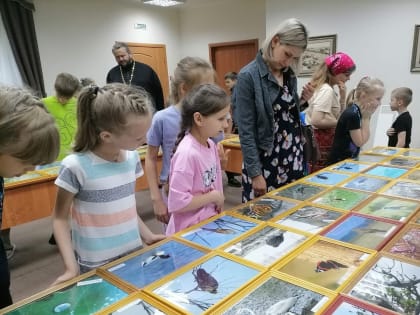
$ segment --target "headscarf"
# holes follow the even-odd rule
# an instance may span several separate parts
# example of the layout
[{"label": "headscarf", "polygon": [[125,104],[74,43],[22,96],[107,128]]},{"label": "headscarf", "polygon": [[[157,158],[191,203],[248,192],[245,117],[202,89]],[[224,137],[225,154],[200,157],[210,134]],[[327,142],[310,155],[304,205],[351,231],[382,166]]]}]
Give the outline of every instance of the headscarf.
[{"label": "headscarf", "polygon": [[346,54],[341,52],[337,52],[337,53],[330,55],[325,58],[325,62],[327,66],[328,69],[332,75],[337,75],[343,73],[350,72],[350,73],[354,71],[356,67],[355,63],[354,62],[350,56]]}]

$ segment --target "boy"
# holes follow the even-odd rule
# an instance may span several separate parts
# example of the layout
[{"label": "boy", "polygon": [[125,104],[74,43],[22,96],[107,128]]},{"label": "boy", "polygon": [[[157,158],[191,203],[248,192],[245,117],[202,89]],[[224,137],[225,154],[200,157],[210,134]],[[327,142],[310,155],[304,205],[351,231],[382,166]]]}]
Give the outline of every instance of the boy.
[{"label": "boy", "polygon": [[[19,176],[30,170],[34,170],[36,165],[41,165],[51,163],[56,160],[59,150],[59,134],[53,118],[47,111],[41,101],[27,91],[18,88],[4,87],[0,87],[0,227],[2,215],[4,194],[4,177],[10,177]],[[5,250],[2,242],[0,239],[0,309],[12,304],[12,300],[9,289],[10,283],[10,274]]]},{"label": "boy", "polygon": [[412,100],[412,90],[406,87],[401,87],[393,90],[391,94],[391,101],[390,106],[392,111],[398,111],[398,116],[386,133],[389,138],[388,146],[393,147],[409,148],[411,140],[412,118],[410,114],[407,109]]}]

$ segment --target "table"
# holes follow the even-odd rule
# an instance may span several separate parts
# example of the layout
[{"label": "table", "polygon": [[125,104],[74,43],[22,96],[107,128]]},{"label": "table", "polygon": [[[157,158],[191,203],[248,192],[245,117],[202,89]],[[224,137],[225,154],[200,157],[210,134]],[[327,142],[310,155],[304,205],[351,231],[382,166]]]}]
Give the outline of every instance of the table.
[{"label": "table", "polygon": [[[53,166],[53,167],[30,172],[20,177],[24,180],[11,182],[5,184],[5,194],[1,228],[6,229],[14,226],[50,216],[55,203],[57,188],[54,182],[60,166]],[[143,176],[137,179],[136,184],[136,191],[148,189],[147,173],[145,172]],[[145,156],[147,147],[142,146],[138,149],[143,169],[145,171]],[[158,172],[160,172],[162,165],[162,161],[160,157],[158,160]]]}]

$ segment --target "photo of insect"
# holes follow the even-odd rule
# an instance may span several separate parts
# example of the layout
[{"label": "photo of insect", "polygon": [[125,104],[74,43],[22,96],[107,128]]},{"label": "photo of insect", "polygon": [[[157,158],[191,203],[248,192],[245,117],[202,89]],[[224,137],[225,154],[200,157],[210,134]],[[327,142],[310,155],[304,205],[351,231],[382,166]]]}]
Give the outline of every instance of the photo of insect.
[{"label": "photo of insect", "polygon": [[266,221],[284,212],[297,205],[296,203],[291,202],[283,200],[270,198],[262,198],[264,199],[259,199],[251,202],[247,204],[243,207],[235,211],[238,213],[254,219]]}]

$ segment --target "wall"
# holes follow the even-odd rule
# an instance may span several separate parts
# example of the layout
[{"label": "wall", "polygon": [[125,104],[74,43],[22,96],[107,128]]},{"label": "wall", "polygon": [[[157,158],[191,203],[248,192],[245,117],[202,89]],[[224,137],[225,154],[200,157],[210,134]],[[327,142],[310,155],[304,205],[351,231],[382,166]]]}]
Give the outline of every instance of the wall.
[{"label": "wall", "polygon": [[[343,51],[348,53],[356,60],[357,68],[348,84],[349,89],[354,87],[361,78],[366,75],[378,77],[384,81],[386,92],[382,104],[389,104],[391,89],[402,86],[409,86],[413,91],[413,101],[409,108],[414,120],[420,116],[420,73],[411,73],[410,68],[415,24],[420,24],[420,2],[416,0],[402,0],[398,1],[388,0],[379,1],[367,0],[355,0],[351,1],[339,0],[325,0],[321,2],[306,0],[266,0],[266,29],[269,34],[281,20],[291,17],[296,17],[306,24],[310,32],[310,36],[337,34],[337,51]],[[414,122],[413,131],[412,147],[420,148],[420,124]],[[370,141],[364,148],[369,148],[373,143],[375,128],[378,122],[378,113],[373,118]],[[306,83],[307,79],[300,79],[300,84]]]},{"label": "wall", "polygon": [[[48,94],[54,93],[53,85],[57,72],[69,72],[79,77],[91,77],[100,85],[104,85],[107,72],[112,66],[116,65],[111,49],[114,41],[120,41],[165,44],[167,49],[168,69],[173,68],[180,56],[178,52],[179,38],[178,10],[174,9],[161,10],[157,8],[141,4],[137,1],[129,0],[71,0],[34,0],[36,10],[34,14],[35,23],[46,89]],[[134,23],[145,23],[147,27],[146,31],[134,29]]]}]

